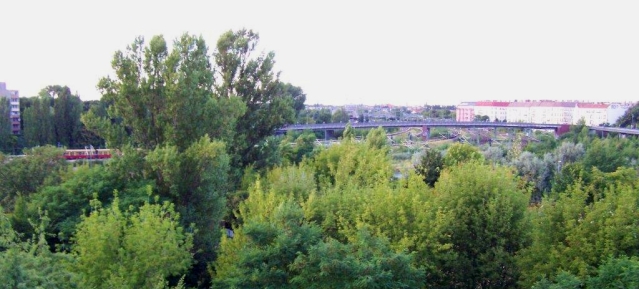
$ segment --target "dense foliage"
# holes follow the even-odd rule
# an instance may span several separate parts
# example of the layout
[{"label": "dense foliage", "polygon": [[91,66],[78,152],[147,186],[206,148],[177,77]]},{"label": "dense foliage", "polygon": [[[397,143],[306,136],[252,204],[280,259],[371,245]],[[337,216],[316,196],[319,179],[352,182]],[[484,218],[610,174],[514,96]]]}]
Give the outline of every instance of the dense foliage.
[{"label": "dense foliage", "polygon": [[[638,177],[639,141],[634,138],[592,135],[582,123],[559,138],[543,132],[510,134],[507,140],[480,146],[447,140],[443,146],[405,147],[382,128],[358,131],[347,125],[337,143],[323,146],[314,132],[292,132],[282,137],[273,136],[274,129],[296,119],[311,122],[347,121],[346,111],[305,111],[303,89],[280,82],[274,69],[274,53],[253,55],[259,36],[248,29],[223,33],[212,52],[201,37],[184,34],[171,46],[159,35],[147,43],[139,37],[124,51],[116,52],[112,64],[115,74],[100,81],[102,101],[82,104],[66,87],[51,86],[25,104],[24,120],[35,127],[25,130],[25,141],[36,146],[17,159],[0,154],[0,283],[7,288],[483,288],[633,288],[639,286],[639,181]],[[98,143],[102,137],[114,150],[113,158],[105,162],[68,163],[62,156],[63,149],[45,144],[78,145]],[[393,158],[396,153],[407,154],[405,158]]]}]

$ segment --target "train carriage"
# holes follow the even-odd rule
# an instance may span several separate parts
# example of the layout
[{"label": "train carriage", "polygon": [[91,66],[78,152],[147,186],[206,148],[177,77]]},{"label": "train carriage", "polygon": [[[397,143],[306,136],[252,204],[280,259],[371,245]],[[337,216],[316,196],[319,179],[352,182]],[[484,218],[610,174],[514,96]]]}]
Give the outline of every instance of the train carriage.
[{"label": "train carriage", "polygon": [[106,159],[111,158],[111,149],[69,149],[64,152],[64,158],[67,160],[90,159]]}]

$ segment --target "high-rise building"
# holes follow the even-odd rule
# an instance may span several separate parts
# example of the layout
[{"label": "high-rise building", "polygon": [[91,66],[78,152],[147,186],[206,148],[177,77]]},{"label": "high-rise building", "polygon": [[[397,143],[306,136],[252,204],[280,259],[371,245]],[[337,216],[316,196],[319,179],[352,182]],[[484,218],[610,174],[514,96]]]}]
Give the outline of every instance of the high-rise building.
[{"label": "high-rise building", "polygon": [[19,92],[16,90],[6,90],[6,83],[0,81],[0,97],[7,98],[9,102],[10,108],[10,113],[9,117],[11,121],[11,125],[12,133],[16,135],[20,134],[20,107]]}]

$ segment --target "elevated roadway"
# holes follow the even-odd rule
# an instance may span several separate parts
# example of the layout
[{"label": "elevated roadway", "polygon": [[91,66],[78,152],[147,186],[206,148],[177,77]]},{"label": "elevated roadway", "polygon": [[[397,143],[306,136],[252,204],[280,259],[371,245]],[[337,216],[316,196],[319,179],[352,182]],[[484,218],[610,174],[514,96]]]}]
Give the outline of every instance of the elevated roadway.
[{"label": "elevated roadway", "polygon": [[[546,124],[530,123],[508,122],[466,122],[444,121],[394,121],[392,122],[376,122],[350,123],[353,128],[362,128],[360,129],[381,127],[388,128],[400,128],[419,127],[423,129],[423,137],[427,140],[430,136],[430,129],[434,127],[461,128],[491,128],[495,129],[500,128],[523,129],[538,129],[553,130],[557,136],[569,131],[569,125],[565,124]],[[320,131],[324,131],[328,134],[335,130],[342,130],[346,128],[347,123],[330,123],[326,124],[300,124],[290,125],[276,130],[276,134],[284,134],[289,131],[301,131],[305,130]],[[620,135],[639,135],[639,130],[624,128],[610,127],[588,126],[589,130],[599,133],[616,133]]]}]

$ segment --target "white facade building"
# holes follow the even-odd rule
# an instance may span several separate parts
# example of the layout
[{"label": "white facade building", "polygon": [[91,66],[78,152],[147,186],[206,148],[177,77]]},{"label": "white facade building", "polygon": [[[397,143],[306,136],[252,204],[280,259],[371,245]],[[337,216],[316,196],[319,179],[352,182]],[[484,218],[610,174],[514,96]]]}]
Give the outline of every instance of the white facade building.
[{"label": "white facade building", "polygon": [[472,115],[489,116],[492,122],[496,119],[511,122],[538,123],[543,124],[577,124],[582,118],[588,126],[598,126],[605,123],[614,124],[631,106],[631,104],[609,103],[560,102],[552,101],[499,102],[491,101],[484,101],[482,102],[476,102],[472,107],[470,102],[465,102],[460,105],[457,110],[457,121],[471,121],[467,118]]}]

